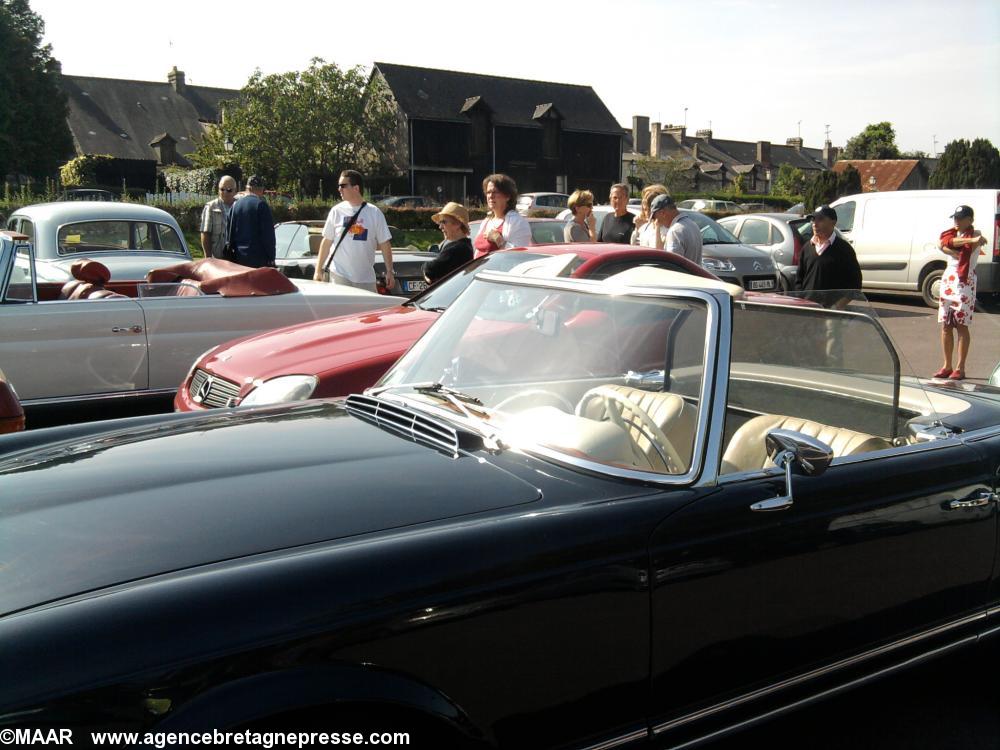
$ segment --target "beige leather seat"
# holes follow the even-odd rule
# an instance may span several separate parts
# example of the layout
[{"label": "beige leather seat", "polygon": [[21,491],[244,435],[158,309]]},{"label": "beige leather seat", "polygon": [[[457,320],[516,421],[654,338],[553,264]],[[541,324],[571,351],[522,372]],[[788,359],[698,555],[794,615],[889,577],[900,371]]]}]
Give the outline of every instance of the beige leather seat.
[{"label": "beige leather seat", "polygon": [[834,457],[865,453],[891,447],[891,442],[883,438],[842,428],[833,427],[820,423],[795,417],[779,415],[763,415],[751,419],[739,428],[733,436],[723,455],[720,473],[725,474],[760,470],[774,466],[767,454],[765,438],[768,431],[774,429],[793,430],[815,438],[831,446]]},{"label": "beige leather seat", "polygon": [[[675,393],[663,392],[653,392],[620,385],[607,385],[606,388],[617,392],[645,412],[667,437],[682,459],[683,465],[670,472],[652,443],[635,422],[629,423],[631,436],[647,459],[648,467],[639,467],[662,473],[685,473],[689,468],[697,418],[697,409]],[[589,407],[586,416],[596,419],[603,417],[599,401],[595,400]]]}]

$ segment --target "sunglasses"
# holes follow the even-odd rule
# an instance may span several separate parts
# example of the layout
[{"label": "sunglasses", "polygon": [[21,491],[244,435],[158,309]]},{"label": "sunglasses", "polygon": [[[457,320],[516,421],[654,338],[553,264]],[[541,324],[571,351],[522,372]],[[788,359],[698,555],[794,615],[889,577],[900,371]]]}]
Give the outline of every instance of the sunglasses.
[{"label": "sunglasses", "polygon": [[353,187],[354,186],[350,183],[338,183],[338,188],[341,189],[349,187]]},{"label": "sunglasses", "polygon": [[235,188],[219,188],[219,191],[222,192],[230,193],[234,192]]}]

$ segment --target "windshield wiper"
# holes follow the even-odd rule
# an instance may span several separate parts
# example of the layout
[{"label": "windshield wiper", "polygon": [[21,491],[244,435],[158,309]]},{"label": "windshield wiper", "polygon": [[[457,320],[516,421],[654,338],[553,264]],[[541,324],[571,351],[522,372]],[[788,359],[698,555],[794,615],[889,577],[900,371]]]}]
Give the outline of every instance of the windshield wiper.
[{"label": "windshield wiper", "polygon": [[444,400],[456,407],[466,418],[477,424],[485,445],[491,450],[500,450],[503,445],[498,432],[488,422],[484,417],[473,413],[465,406],[466,403],[485,408],[483,403],[479,398],[448,387],[439,382],[422,382],[418,383],[397,384],[368,389],[367,395],[374,397],[390,391],[396,391],[402,389],[409,389],[418,393],[439,396]]},{"label": "windshield wiper", "polygon": [[433,381],[416,383],[403,383],[373,388],[368,391],[369,395],[376,396],[388,391],[408,388],[420,393],[443,394],[454,397],[466,403],[470,403],[479,406],[483,406],[483,402],[479,398],[448,387],[439,382]]}]

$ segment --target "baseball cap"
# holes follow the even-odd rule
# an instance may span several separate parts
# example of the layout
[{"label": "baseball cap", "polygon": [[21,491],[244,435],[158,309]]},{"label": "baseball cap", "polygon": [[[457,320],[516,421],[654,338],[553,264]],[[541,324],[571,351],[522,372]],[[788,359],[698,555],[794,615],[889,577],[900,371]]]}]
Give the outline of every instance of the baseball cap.
[{"label": "baseball cap", "polygon": [[966,205],[960,205],[956,207],[955,212],[951,216],[951,218],[973,218],[974,214],[973,209]]},{"label": "baseball cap", "polygon": [[246,184],[248,186],[246,187],[263,188],[265,184],[264,178],[256,174],[249,177]]},{"label": "baseball cap", "polygon": [[669,195],[662,194],[655,197],[650,204],[650,215],[661,209],[675,205],[674,199]]},{"label": "baseball cap", "polygon": [[817,207],[812,213],[808,214],[805,218],[811,220],[817,216],[825,217],[837,222],[838,216],[835,210],[831,206],[824,204]]}]

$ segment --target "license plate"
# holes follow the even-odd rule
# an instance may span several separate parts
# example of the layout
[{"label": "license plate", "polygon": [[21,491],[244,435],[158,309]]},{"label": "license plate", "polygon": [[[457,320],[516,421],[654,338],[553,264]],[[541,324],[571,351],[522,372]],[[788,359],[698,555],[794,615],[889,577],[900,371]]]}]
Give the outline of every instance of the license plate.
[{"label": "license plate", "polygon": [[404,290],[413,292],[418,291],[423,291],[428,287],[428,283],[425,281],[420,280],[416,281],[404,281],[403,286]]},{"label": "license plate", "polygon": [[775,280],[771,279],[750,280],[750,290],[771,289],[775,287]]}]

